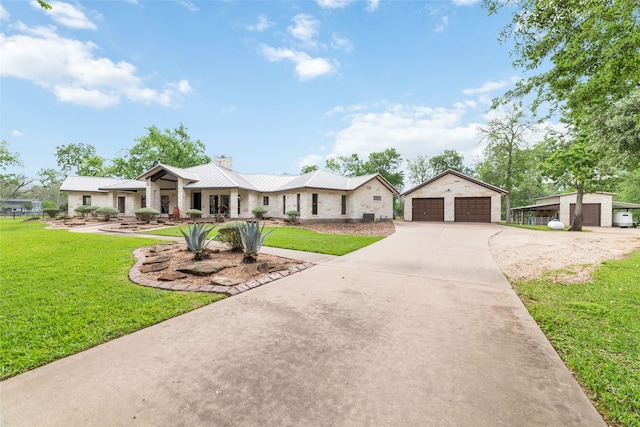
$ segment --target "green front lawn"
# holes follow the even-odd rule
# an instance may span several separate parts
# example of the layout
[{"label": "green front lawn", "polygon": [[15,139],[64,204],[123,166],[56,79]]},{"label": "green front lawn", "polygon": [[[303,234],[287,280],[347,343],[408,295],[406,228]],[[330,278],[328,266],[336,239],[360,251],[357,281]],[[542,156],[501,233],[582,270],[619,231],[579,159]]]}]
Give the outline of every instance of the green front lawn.
[{"label": "green front lawn", "polygon": [[585,388],[599,410],[610,425],[629,426],[640,426],[640,251],[636,251],[628,259],[604,262],[593,275],[593,280],[586,284],[568,284],[555,283],[550,276],[527,282],[515,282],[514,286],[530,312],[565,362]]},{"label": "green front lawn", "polygon": [[0,270],[2,278],[0,290],[0,379],[9,377],[151,325],[221,299],[223,295],[188,292],[184,293],[158,290],[135,285],[128,280],[128,272],[134,262],[133,249],[155,243],[154,239],[72,233],[65,230],[44,230],[44,223],[2,220],[0,224]]},{"label": "green front lawn", "polygon": [[[272,247],[297,250],[309,252],[320,253],[341,256],[376,242],[384,238],[381,236],[359,236],[349,235],[327,234],[319,233],[315,231],[297,227],[265,227],[265,231],[272,229],[276,229],[266,239],[264,245]],[[177,226],[145,232],[145,234],[183,237]],[[217,228],[208,236],[213,237],[217,232]],[[187,231],[187,226],[182,226],[183,230]]]}]

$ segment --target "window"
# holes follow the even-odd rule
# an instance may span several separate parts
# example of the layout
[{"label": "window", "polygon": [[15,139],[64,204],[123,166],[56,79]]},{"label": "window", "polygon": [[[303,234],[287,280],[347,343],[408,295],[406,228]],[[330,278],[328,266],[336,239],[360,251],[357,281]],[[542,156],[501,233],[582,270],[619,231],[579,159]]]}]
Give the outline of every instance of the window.
[{"label": "window", "polygon": [[217,214],[219,209],[218,200],[219,200],[218,195],[210,195],[209,198],[209,214]]},{"label": "window", "polygon": [[118,197],[118,211],[121,213],[125,213],[125,197]]},{"label": "window", "polygon": [[230,196],[228,195],[221,195],[220,198],[220,205],[221,203],[220,209],[220,213],[224,214],[225,216],[229,214]]},{"label": "window", "polygon": [[145,208],[147,207],[146,202],[146,196],[141,196],[141,208]]},{"label": "window", "polygon": [[237,197],[237,214],[240,215],[241,211],[241,197],[239,194]]},{"label": "window", "polygon": [[297,196],[296,205],[296,209],[300,214],[301,212],[300,206],[301,202],[301,194],[298,193]]},{"label": "window", "polygon": [[317,215],[318,213],[318,195],[317,193],[313,193],[312,196],[312,215]]},{"label": "window", "polygon": [[346,195],[342,195],[341,202],[341,213],[342,215],[346,215],[347,207],[347,197]]},{"label": "window", "polygon": [[263,206],[268,206],[269,204],[269,198],[268,196],[264,196],[263,199]]},{"label": "window", "polygon": [[382,197],[380,196],[373,196],[373,200],[376,201],[381,201],[382,199]]},{"label": "window", "polygon": [[85,206],[91,206],[91,196],[84,195],[83,197],[82,195],[82,204]]},{"label": "window", "polygon": [[286,195],[283,195],[282,201],[283,201],[282,209],[282,213],[285,214],[286,214]]}]

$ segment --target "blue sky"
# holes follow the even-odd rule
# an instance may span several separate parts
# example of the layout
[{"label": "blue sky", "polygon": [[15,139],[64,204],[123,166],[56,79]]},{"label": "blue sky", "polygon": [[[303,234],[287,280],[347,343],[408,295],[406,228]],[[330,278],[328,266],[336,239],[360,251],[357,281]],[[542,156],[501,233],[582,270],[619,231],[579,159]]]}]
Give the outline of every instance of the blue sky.
[{"label": "blue sky", "polygon": [[21,170],[34,177],[41,168],[55,167],[55,146],[80,142],[95,146],[100,156],[111,159],[135,144],[134,138],[146,135],[148,126],[173,129],[183,122],[192,138],[202,140],[209,156],[232,156],[235,170],[246,173],[298,173],[304,164],[323,164],[327,157],[357,153],[362,156],[394,146],[405,159],[420,155],[434,156],[446,149],[459,150],[469,165],[481,152],[477,127],[486,123],[490,100],[511,87],[522,73],[511,68],[510,46],[497,43],[498,33],[510,19],[508,12],[489,17],[478,1],[359,1],[337,0],[297,1],[51,1],[53,11],[42,10],[35,1],[2,1],[0,10],[1,138],[9,142],[11,150],[19,152],[26,166]]}]

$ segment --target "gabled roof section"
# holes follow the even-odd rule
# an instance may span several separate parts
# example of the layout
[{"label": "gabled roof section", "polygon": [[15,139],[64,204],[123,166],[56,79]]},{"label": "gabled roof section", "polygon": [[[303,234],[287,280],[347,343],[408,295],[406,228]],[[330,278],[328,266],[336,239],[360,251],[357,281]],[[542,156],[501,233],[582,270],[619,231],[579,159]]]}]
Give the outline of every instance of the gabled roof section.
[{"label": "gabled roof section", "polygon": [[145,180],[149,177],[156,175],[162,172],[163,170],[168,173],[175,176],[191,182],[197,181],[200,179],[198,175],[188,169],[184,169],[166,165],[160,163],[149,170],[136,178],[138,180]]},{"label": "gabled roof section", "polygon": [[195,189],[218,188],[236,188],[252,190],[257,190],[250,182],[245,179],[243,175],[213,163],[203,165],[195,166],[187,169],[187,171],[194,174],[200,178],[200,179],[185,186],[185,188]]},{"label": "gabled roof section", "polygon": [[276,192],[280,190],[285,186],[300,177],[297,175],[281,175],[259,174],[242,174],[242,176],[256,188],[259,192]]},{"label": "gabled roof section", "polygon": [[379,174],[373,174],[354,177],[349,177],[322,170],[317,170],[294,178],[289,182],[278,189],[284,191],[299,188],[311,188],[348,191],[354,190],[374,179],[378,179],[381,182],[394,194],[398,194],[397,190],[383,177]]},{"label": "gabled roof section", "polygon": [[[550,198],[560,197],[572,195],[577,195],[577,192],[566,192],[568,193],[564,193],[552,195],[537,197],[536,200],[542,200]],[[598,194],[616,196],[617,194],[618,193],[606,192],[599,191],[595,191],[593,192],[583,193],[586,194]]]},{"label": "gabled roof section", "polygon": [[137,190],[145,188],[145,183],[140,181],[124,179],[97,177],[70,176],[65,179],[60,188],[60,191],[65,191],[106,192],[110,189],[125,190]]},{"label": "gabled roof section", "polygon": [[452,169],[448,169],[441,173],[419,185],[399,195],[403,197],[443,177],[448,174],[450,174],[486,188],[501,194],[505,196],[509,192],[500,188],[476,179]]}]

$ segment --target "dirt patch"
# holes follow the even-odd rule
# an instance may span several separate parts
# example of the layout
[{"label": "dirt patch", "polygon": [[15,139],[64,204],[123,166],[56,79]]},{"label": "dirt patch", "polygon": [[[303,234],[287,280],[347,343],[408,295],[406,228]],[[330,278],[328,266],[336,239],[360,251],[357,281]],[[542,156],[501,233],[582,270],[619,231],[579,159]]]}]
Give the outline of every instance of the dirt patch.
[{"label": "dirt patch", "polygon": [[583,283],[589,280],[593,271],[605,260],[621,259],[633,251],[640,249],[640,229],[594,228],[589,232],[541,231],[510,227],[505,227],[490,239],[489,244],[491,252],[497,264],[511,281],[531,280],[551,271],[554,280],[564,283]]}]

